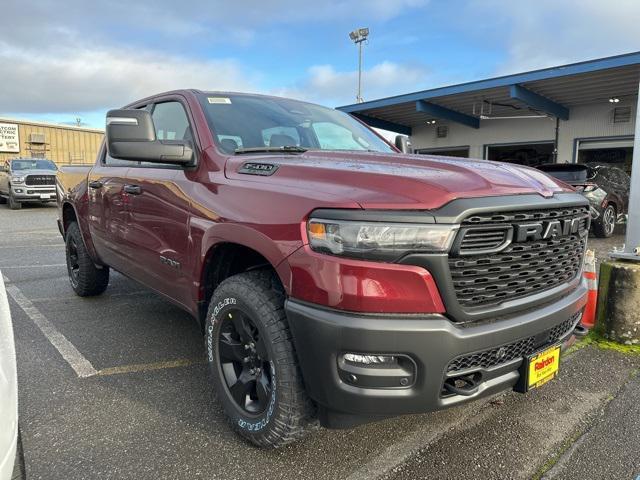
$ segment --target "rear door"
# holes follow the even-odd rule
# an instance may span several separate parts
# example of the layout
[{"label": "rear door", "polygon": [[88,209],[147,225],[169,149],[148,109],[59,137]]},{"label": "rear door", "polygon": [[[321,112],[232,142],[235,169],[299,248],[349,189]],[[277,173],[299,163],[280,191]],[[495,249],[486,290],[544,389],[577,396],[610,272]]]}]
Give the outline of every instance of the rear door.
[{"label": "rear door", "polygon": [[[132,264],[134,278],[140,279],[146,284],[186,306],[190,303],[191,284],[188,277],[190,244],[189,237],[190,201],[189,194],[192,184],[189,175],[190,171],[180,166],[147,162],[141,162],[129,168],[125,188],[130,198],[129,208],[130,220],[127,239],[128,247],[137,256]],[[171,97],[165,101],[150,106],[158,140],[186,140],[193,141],[192,130],[186,105],[182,103],[180,97]]]},{"label": "rear door", "polygon": [[123,160],[114,159],[108,155],[106,147],[103,143],[98,162],[88,173],[88,225],[97,254],[104,263],[123,273],[127,273],[131,255],[130,251],[125,248],[129,229],[127,205],[128,199],[123,190],[126,180],[127,173],[132,162]]}]

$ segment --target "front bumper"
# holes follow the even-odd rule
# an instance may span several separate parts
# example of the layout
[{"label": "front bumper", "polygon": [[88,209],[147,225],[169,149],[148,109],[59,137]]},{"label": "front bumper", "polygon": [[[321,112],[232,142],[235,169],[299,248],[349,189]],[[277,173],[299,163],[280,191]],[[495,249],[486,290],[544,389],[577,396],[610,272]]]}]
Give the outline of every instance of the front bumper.
[{"label": "front bumper", "polygon": [[21,184],[11,186],[11,192],[14,198],[15,199],[20,202],[47,202],[56,200],[56,194],[55,185],[37,186],[32,186]]},{"label": "front bumper", "polygon": [[[456,405],[512,388],[518,381],[522,356],[481,370],[482,378],[476,392],[471,395],[443,394],[443,385],[450,362],[461,355],[493,349],[533,336],[544,342],[544,334],[574,316],[578,322],[579,315],[586,303],[587,289],[583,280],[576,287],[560,299],[504,318],[474,322],[464,325],[456,324],[440,314],[422,315],[372,315],[349,313],[290,300],[286,304],[286,310],[308,394],[319,404],[321,422],[328,427],[348,426],[350,417],[354,418],[352,424],[373,419],[403,414],[428,412]],[[362,388],[345,382],[338,368],[340,355],[348,352],[370,354],[407,355],[415,364],[415,377],[410,386],[389,388]],[[565,346],[573,340],[573,327],[559,339]]]}]

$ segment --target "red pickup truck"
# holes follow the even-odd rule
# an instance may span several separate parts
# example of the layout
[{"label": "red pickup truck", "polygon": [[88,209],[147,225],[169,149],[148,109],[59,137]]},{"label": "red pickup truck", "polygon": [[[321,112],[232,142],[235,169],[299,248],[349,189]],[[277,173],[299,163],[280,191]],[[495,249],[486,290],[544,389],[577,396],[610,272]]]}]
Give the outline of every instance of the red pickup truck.
[{"label": "red pickup truck", "polygon": [[58,176],[59,228],[64,235],[70,284],[79,296],[100,295],[108,286],[110,268],[139,281],[189,312],[202,324],[212,387],[235,430],[258,446],[276,447],[298,438],[310,422],[339,429],[395,415],[439,410],[509,389],[525,392],[557,376],[561,350],[586,330],[579,324],[587,293],[581,273],[590,219],[587,201],[566,185],[532,169],[496,162],[404,154],[355,118],[338,111],[303,102],[269,96],[184,90],[150,97],[106,114],[106,140],[92,168],[63,167]]}]

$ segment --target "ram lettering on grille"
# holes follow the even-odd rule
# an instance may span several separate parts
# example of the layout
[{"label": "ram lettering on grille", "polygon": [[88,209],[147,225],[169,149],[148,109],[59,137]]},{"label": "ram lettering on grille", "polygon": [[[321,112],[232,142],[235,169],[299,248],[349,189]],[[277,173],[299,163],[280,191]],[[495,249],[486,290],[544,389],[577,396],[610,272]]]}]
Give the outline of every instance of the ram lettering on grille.
[{"label": "ram lettering on grille", "polygon": [[461,238],[449,259],[451,278],[458,302],[463,308],[492,306],[506,301],[539,293],[570,281],[579,273],[585,249],[589,222],[588,207],[569,207],[560,209],[502,213],[472,216],[463,221],[460,233]]}]

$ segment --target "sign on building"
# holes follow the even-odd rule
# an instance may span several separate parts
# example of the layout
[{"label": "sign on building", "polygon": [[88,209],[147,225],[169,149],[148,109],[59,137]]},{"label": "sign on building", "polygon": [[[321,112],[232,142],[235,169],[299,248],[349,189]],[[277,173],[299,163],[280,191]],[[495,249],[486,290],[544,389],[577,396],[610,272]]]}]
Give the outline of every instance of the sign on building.
[{"label": "sign on building", "polygon": [[4,123],[0,123],[0,152],[16,153],[20,152],[19,138],[18,125],[16,124]]}]

